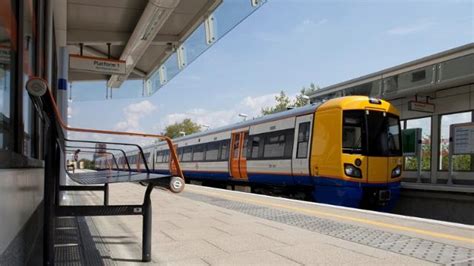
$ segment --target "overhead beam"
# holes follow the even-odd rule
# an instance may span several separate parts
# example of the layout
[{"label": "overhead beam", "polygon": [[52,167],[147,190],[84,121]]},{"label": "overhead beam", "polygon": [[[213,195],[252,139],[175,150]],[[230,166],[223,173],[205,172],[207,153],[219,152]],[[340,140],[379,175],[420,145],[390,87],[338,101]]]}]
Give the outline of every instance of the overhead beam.
[{"label": "overhead beam", "polygon": [[[125,46],[131,36],[131,33],[125,32],[103,31],[79,30],[68,30],[67,35],[67,45],[76,45],[80,44],[89,45],[104,45],[108,43],[114,45]],[[157,34],[153,40],[150,45],[165,45],[169,43],[175,43],[179,41],[179,36],[175,35]]]},{"label": "overhead beam", "polygon": [[179,4],[181,0],[149,0],[141,16],[120,57],[120,59],[126,61],[126,75],[112,75],[107,83],[108,87],[113,88],[119,88],[132,71],[135,66],[140,60],[159,32],[172,13]]}]

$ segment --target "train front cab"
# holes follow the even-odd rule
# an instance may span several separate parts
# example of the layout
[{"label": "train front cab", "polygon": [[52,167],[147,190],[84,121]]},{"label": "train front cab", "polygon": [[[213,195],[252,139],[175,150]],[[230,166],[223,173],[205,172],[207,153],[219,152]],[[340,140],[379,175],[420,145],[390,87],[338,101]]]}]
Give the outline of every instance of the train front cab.
[{"label": "train front cab", "polygon": [[318,202],[360,208],[366,208],[380,210],[388,210],[393,207],[399,196],[402,163],[399,112],[388,102],[360,96],[353,96],[331,100],[321,105],[315,114],[313,133],[313,142],[311,154],[311,174],[314,178],[314,185],[313,198]]}]

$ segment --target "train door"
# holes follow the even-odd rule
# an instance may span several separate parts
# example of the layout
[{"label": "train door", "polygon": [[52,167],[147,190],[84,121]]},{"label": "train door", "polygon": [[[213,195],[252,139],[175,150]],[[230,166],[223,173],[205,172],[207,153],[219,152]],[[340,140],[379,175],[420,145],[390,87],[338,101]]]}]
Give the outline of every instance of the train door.
[{"label": "train door", "polygon": [[229,167],[232,178],[237,179],[243,179],[248,180],[247,172],[246,155],[246,150],[248,139],[248,131],[243,131],[241,132],[232,133],[231,142],[231,147],[229,163],[230,165]]},{"label": "train door", "polygon": [[313,115],[300,116],[296,118],[295,129],[295,133],[294,146],[292,158],[292,172],[295,177],[294,179],[296,183],[302,183],[308,181],[297,177],[299,176],[303,177],[304,176],[309,177],[310,173],[309,164],[310,158],[309,158],[311,143],[311,134]]}]

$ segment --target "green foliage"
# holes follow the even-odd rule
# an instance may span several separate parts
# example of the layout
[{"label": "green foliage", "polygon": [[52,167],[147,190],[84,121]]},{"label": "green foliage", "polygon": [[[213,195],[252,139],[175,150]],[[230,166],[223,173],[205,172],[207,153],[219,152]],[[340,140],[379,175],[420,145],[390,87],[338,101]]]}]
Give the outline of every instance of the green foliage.
[{"label": "green foliage", "polygon": [[95,169],[95,165],[93,161],[86,159],[80,159],[78,163],[77,164],[78,168],[83,162],[83,168],[86,169]]},{"label": "green foliage", "polygon": [[308,100],[303,97],[304,95],[308,96],[312,94],[317,90],[319,89],[319,86],[317,86],[313,83],[312,82],[308,88],[304,87],[302,89],[300,92],[300,94],[296,96],[296,99],[294,103],[294,107],[301,107],[307,104],[308,104],[309,100]]},{"label": "green foliage", "polygon": [[187,135],[202,131],[201,130],[201,126],[191,120],[192,119],[187,118],[180,123],[175,123],[166,127],[165,130],[164,135],[170,137],[170,138],[174,138],[182,136],[179,132],[183,132]]},{"label": "green foliage", "polygon": [[275,113],[287,110],[287,109],[297,107],[301,107],[309,103],[309,100],[304,97],[309,95],[316,91],[320,87],[311,83],[308,88],[304,87],[296,97],[295,101],[291,101],[289,97],[285,93],[284,91],[281,91],[279,95],[275,96],[275,100],[276,102],[275,106],[262,108],[261,112],[263,116],[266,115]]},{"label": "green foliage", "polygon": [[290,100],[288,96],[286,95],[284,91],[281,91],[279,95],[275,96],[276,105],[272,107],[268,107],[262,108],[261,113],[262,111],[262,115],[266,115],[283,111],[287,110],[290,106],[291,101]]}]

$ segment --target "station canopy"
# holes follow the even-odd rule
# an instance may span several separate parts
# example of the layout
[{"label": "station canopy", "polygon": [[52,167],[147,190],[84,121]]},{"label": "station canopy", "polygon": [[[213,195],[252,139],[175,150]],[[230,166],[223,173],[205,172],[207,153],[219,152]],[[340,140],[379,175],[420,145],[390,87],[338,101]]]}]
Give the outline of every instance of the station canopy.
[{"label": "station canopy", "polygon": [[[223,36],[264,4],[265,0],[100,0],[67,0],[67,44],[69,55],[68,79],[72,84],[70,92],[70,100],[77,101],[146,97],[152,95]],[[102,86],[84,86],[83,81],[101,81]],[[137,80],[131,85],[122,86],[126,80]]]}]

